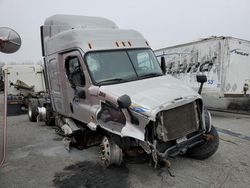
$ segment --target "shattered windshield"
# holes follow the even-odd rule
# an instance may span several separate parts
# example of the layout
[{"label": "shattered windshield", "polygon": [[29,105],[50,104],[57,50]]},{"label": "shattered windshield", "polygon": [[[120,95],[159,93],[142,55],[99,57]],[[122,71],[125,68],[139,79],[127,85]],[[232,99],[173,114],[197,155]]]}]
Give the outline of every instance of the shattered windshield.
[{"label": "shattered windshield", "polygon": [[86,55],[86,62],[93,80],[96,84],[101,85],[119,83],[135,80],[158,76],[162,76],[162,71],[157,60],[153,54],[152,50],[148,49],[141,49],[137,50],[127,50],[111,51],[91,52]]}]

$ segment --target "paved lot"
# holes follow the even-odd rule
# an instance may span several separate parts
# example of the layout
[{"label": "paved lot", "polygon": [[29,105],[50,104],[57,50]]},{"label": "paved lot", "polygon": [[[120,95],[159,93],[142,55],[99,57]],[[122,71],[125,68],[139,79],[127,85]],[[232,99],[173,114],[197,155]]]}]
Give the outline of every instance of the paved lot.
[{"label": "paved lot", "polygon": [[213,124],[218,128],[221,137],[219,149],[216,154],[207,160],[201,161],[188,158],[180,157],[171,160],[172,165],[171,170],[175,177],[171,177],[166,169],[154,169],[146,163],[142,164],[127,163],[126,166],[119,168],[105,169],[97,163],[98,149],[99,148],[95,147],[81,151],[74,149],[69,152],[65,150],[60,138],[51,127],[47,127],[42,123],[33,123],[29,122],[26,115],[14,116],[8,118],[8,135],[7,156],[5,164],[0,171],[0,187],[6,188],[11,187],[115,187],[214,187],[240,187],[244,188],[249,187],[250,183],[250,122],[250,116],[243,116],[221,113],[215,113],[213,119]]}]

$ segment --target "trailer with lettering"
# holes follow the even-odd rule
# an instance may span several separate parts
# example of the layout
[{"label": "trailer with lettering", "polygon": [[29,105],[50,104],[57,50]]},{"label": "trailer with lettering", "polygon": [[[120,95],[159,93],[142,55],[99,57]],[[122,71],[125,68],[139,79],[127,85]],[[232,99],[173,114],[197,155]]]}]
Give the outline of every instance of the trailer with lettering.
[{"label": "trailer with lettering", "polygon": [[204,85],[203,90],[203,97],[205,105],[212,109],[232,111],[230,110],[250,113],[250,92],[249,88],[250,82],[250,41],[245,40],[232,37],[222,37],[212,37],[193,42],[188,43],[155,50],[155,53],[158,58],[165,57],[167,73],[173,75],[192,87],[198,90],[199,86],[196,81],[196,74],[205,74],[207,77],[207,81]]}]

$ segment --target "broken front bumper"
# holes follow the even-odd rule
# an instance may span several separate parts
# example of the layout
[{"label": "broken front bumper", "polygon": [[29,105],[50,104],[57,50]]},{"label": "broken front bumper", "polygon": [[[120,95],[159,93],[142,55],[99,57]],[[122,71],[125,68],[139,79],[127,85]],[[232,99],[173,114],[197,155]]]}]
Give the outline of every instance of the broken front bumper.
[{"label": "broken front bumper", "polygon": [[179,154],[183,154],[190,148],[200,145],[204,144],[206,142],[208,134],[207,136],[205,133],[205,131],[201,130],[198,131],[194,134],[196,135],[189,135],[184,141],[180,142],[174,141],[176,143],[174,143],[166,149],[162,151],[159,151],[157,148],[157,142],[155,139],[154,143],[146,142],[140,142],[140,145],[144,150],[147,154],[151,154],[153,158],[154,162],[156,162],[156,163],[160,160],[165,160],[169,158],[170,157],[174,157],[178,155]]},{"label": "broken front bumper", "polygon": [[158,150],[155,150],[157,154],[160,158],[161,159],[167,159],[169,157],[174,157],[182,152],[187,150],[188,149],[193,147],[204,143],[205,141],[204,136],[203,138],[204,133],[202,132],[201,132],[197,134],[189,138],[188,138],[184,141],[180,143],[176,143],[176,144],[168,148],[163,152],[159,152]]}]

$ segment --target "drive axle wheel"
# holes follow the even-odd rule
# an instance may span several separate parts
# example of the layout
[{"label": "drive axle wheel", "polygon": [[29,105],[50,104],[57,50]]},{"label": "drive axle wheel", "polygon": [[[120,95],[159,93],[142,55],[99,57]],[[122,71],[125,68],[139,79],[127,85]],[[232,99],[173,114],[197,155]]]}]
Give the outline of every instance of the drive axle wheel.
[{"label": "drive axle wheel", "polygon": [[37,120],[37,116],[38,114],[37,109],[38,105],[36,101],[35,102],[31,100],[30,102],[29,100],[28,107],[28,117],[31,122],[36,122]]},{"label": "drive axle wheel", "polygon": [[115,165],[120,166],[122,162],[123,154],[121,148],[116,144],[109,138],[105,136],[104,137],[102,141],[100,146],[100,150],[101,156],[100,156],[103,163],[106,167],[108,167],[112,165]]}]

